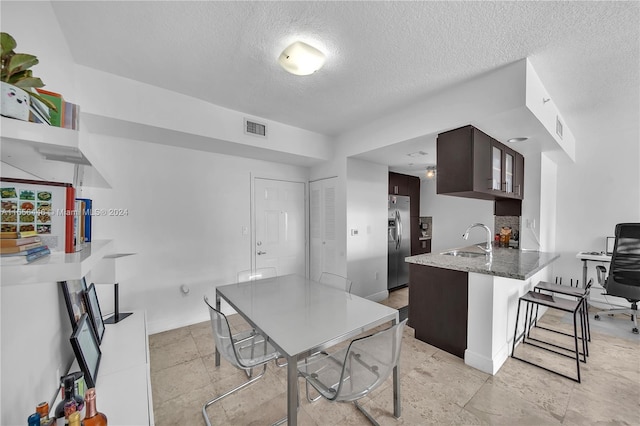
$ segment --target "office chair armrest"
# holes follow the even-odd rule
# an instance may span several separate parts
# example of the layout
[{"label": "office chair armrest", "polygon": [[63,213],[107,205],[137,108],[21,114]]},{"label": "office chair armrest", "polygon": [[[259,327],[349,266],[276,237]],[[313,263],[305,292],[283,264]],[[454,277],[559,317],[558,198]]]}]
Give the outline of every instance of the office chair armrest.
[{"label": "office chair armrest", "polygon": [[606,268],[604,266],[598,265],[597,267],[596,265],[597,279],[599,284],[603,287],[605,287],[606,278],[605,276],[606,272]]}]

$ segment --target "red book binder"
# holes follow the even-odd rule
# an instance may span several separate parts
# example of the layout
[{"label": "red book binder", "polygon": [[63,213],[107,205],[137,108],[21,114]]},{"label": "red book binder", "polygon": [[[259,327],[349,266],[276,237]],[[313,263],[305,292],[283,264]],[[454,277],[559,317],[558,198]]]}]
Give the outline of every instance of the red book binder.
[{"label": "red book binder", "polygon": [[75,189],[71,186],[66,187],[65,224],[65,253],[75,253],[74,223],[75,211]]}]

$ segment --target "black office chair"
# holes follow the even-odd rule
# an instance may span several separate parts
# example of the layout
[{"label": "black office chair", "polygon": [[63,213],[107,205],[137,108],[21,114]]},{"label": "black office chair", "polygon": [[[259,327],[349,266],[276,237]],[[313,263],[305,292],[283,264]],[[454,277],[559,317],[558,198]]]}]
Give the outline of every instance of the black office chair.
[{"label": "black office chair", "polygon": [[613,309],[602,311],[595,315],[594,319],[600,319],[600,315],[622,313],[630,314],[633,325],[632,331],[635,335],[639,333],[637,321],[638,309],[638,301],[640,301],[640,223],[622,223],[615,226],[615,243],[608,277],[604,278],[606,270],[603,266],[596,266],[598,281],[606,291],[605,295],[620,297],[627,299],[631,304],[630,308]]}]

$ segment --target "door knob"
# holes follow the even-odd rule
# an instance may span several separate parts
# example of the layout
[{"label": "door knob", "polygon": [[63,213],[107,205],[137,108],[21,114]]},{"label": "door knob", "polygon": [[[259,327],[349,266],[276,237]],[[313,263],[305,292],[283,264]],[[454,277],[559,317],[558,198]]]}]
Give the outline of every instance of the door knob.
[{"label": "door knob", "polygon": [[267,253],[263,251],[259,251],[258,250],[257,255],[262,255]]}]

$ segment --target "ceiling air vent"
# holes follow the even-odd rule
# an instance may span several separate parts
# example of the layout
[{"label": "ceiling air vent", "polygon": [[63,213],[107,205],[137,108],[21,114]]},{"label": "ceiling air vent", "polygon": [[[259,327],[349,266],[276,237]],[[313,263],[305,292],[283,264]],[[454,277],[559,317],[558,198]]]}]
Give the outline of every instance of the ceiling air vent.
[{"label": "ceiling air vent", "polygon": [[267,138],[266,131],[266,124],[256,122],[248,119],[244,119],[244,133]]}]

